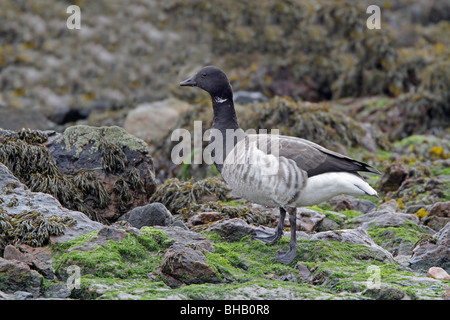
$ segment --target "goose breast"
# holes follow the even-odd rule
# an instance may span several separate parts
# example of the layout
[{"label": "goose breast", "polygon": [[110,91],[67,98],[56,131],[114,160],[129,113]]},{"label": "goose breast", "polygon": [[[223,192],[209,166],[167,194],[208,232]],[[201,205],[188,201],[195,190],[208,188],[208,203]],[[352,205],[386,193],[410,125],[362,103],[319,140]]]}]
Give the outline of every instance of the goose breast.
[{"label": "goose breast", "polygon": [[279,155],[280,145],[280,137],[278,136],[260,134],[258,135],[248,135],[236,144],[232,151],[228,154],[224,162],[223,168],[221,173],[223,178],[231,188],[235,194],[252,202],[268,206],[283,206],[298,198],[307,181],[307,173],[303,170],[291,159]]}]

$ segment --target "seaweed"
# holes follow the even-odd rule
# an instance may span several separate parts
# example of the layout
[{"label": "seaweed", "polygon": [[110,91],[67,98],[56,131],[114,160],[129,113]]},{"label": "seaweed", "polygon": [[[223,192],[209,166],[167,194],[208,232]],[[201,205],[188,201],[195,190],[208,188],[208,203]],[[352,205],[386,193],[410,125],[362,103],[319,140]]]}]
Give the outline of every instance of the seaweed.
[{"label": "seaweed", "polygon": [[203,179],[196,182],[192,179],[185,181],[181,181],[176,178],[167,179],[162,185],[161,184],[151,198],[149,202],[159,202],[165,205],[168,210],[173,214],[180,214],[183,219],[187,220],[192,216],[200,212],[211,211],[217,212],[224,218],[240,218],[250,223],[261,225],[271,225],[275,219],[269,214],[252,209],[247,205],[241,205],[237,207],[223,202],[230,200],[229,194],[230,190],[221,177],[213,177],[211,178]]},{"label": "seaweed", "polygon": [[73,176],[66,176],[61,174],[49,150],[43,144],[47,139],[46,134],[38,130],[22,129],[16,133],[14,132],[9,132],[0,137],[0,162],[4,163],[15,176],[33,192],[41,192],[50,194],[59,200],[62,205],[68,209],[80,211],[84,213],[90,218],[97,221],[101,220],[91,207],[85,204],[86,198],[94,199],[94,207],[106,207],[109,203],[109,197],[103,185],[92,175],[86,174],[82,172]]},{"label": "seaweed", "polygon": [[66,228],[71,226],[77,222],[72,217],[66,216],[55,216],[57,215],[44,216],[41,212],[32,210],[30,211],[25,210],[14,216],[9,215],[0,208],[0,251],[3,251],[8,244],[16,245],[21,243],[36,247],[47,244],[51,236],[56,236],[64,234]]},{"label": "seaweed", "polygon": [[102,155],[102,166],[105,171],[112,173],[119,173],[124,171],[128,162],[126,155],[120,147],[115,144],[109,142],[102,137],[101,140],[101,148],[103,152]]},{"label": "seaweed", "polygon": [[117,195],[116,201],[118,208],[120,212],[124,212],[129,208],[130,202],[133,198],[133,196],[128,185],[128,184],[125,179],[121,178],[118,178],[114,184],[113,188],[113,192]]},{"label": "seaweed", "polygon": [[210,196],[214,196],[220,200],[227,200],[227,195],[230,190],[222,179],[218,177],[213,177],[196,182],[192,179],[185,181],[181,181],[176,178],[167,179],[163,184],[159,186],[157,190],[150,199],[150,202],[162,202],[172,214],[180,214],[194,203],[202,203],[203,197]]}]

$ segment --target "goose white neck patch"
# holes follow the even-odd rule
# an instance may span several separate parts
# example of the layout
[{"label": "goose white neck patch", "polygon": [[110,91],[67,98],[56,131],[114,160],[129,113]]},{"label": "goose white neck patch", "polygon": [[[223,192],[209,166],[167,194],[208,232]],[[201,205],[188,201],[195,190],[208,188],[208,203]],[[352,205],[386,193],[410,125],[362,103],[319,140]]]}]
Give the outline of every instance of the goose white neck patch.
[{"label": "goose white neck patch", "polygon": [[224,99],[220,97],[214,97],[214,101],[217,103],[222,103],[228,100],[229,99],[224,98],[226,99]]}]

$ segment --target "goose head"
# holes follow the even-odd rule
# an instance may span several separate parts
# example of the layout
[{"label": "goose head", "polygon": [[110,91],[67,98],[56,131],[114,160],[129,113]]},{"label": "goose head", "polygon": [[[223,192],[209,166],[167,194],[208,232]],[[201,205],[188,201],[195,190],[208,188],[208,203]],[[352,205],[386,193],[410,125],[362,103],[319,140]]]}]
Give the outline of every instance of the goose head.
[{"label": "goose head", "polygon": [[214,66],[206,66],[201,69],[193,76],[180,83],[180,86],[186,86],[197,87],[204,90],[210,94],[213,99],[229,99],[232,95],[232,91],[230,83],[227,77],[224,72],[220,69]]}]

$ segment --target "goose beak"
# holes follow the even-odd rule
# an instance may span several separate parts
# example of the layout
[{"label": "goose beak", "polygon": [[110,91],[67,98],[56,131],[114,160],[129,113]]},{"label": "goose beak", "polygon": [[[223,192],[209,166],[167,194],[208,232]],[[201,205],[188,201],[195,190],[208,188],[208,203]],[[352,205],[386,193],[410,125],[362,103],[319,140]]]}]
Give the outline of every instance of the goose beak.
[{"label": "goose beak", "polygon": [[181,82],[180,81],[180,86],[189,86],[193,87],[197,85],[197,84],[194,78],[196,77],[194,76],[192,76],[192,77],[188,79]]}]

